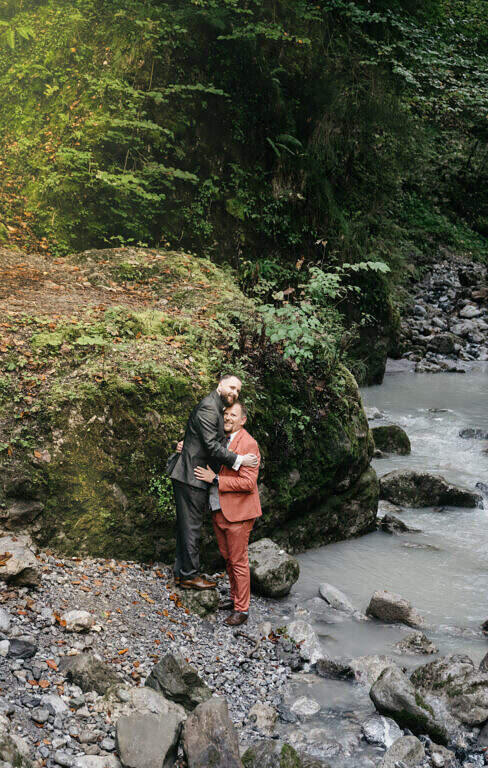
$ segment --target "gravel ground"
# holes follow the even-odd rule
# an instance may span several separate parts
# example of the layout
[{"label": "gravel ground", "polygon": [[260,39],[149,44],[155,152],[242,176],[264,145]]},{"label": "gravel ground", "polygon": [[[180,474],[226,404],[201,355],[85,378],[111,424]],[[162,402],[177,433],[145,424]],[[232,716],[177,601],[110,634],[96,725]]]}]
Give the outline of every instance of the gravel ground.
[{"label": "gravel ground", "polygon": [[[37,648],[35,655],[26,659],[0,655],[0,710],[10,718],[13,732],[26,739],[35,766],[73,765],[76,755],[104,755],[114,751],[116,713],[107,708],[106,702],[94,692],[83,693],[76,685],[68,683],[58,669],[61,658],[89,649],[116,670],[125,684],[142,686],[155,663],[167,652],[180,652],[198,671],[202,678],[214,693],[226,696],[230,713],[243,744],[259,734],[247,714],[256,702],[279,706],[287,679],[291,676],[290,669],[278,660],[274,643],[265,639],[252,658],[246,658],[253,644],[223,623],[226,612],[200,619],[182,606],[172,588],[169,569],[162,565],[146,566],[131,562],[96,559],[63,559],[41,552],[38,557],[42,574],[39,588],[14,588],[0,584],[0,630],[0,653],[5,654],[8,642],[20,638],[33,642]],[[240,629],[257,638],[260,624],[273,617],[273,601],[253,597],[249,622]],[[90,632],[70,633],[63,625],[62,614],[73,609],[88,610],[96,622]],[[2,626],[3,610],[10,616],[10,627]],[[219,589],[225,593],[227,580],[219,580]]]}]

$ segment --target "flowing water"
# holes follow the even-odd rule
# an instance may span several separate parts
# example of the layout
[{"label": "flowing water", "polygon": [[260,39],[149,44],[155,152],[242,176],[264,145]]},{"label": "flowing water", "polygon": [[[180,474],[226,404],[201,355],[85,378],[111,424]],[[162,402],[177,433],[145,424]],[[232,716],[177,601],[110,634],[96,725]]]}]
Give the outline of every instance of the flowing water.
[{"label": "flowing water", "polygon": [[[467,653],[478,663],[488,650],[488,642],[480,630],[480,623],[488,617],[488,498],[483,509],[405,509],[398,515],[409,525],[422,531],[394,536],[381,532],[311,550],[299,556],[301,575],[291,594],[279,607],[285,618],[300,617],[312,623],[327,655],[355,657],[372,654],[387,654],[400,666],[416,666],[437,657],[397,655],[393,644],[411,632],[409,628],[339,617],[338,623],[321,622],[309,609],[310,599],[317,596],[319,583],[327,582],[341,589],[358,609],[364,612],[374,590],[387,589],[408,598],[426,620],[425,633],[438,646],[441,656],[450,653]],[[461,439],[458,432],[465,427],[480,427],[488,432],[488,368],[474,370],[464,375],[407,374],[387,375],[382,385],[363,389],[363,404],[379,408],[391,422],[402,426],[410,436],[412,454],[375,460],[373,464],[379,476],[394,469],[409,468],[439,473],[452,482],[473,490],[478,481],[488,483],[488,441]],[[346,682],[324,680],[310,676],[291,685],[290,700],[304,694],[318,701],[323,708],[312,724],[323,728],[329,736],[339,740],[345,749],[362,717],[373,710],[366,687]],[[333,761],[334,766],[343,764],[339,754]]]}]

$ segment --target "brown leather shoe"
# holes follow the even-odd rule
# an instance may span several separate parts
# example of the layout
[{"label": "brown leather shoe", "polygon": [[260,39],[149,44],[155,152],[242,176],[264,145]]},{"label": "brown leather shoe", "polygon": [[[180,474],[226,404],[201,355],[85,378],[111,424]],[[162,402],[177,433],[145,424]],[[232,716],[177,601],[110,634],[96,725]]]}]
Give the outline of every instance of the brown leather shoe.
[{"label": "brown leather shoe", "polygon": [[180,579],[180,586],[186,589],[211,589],[216,588],[217,584],[216,582],[208,580],[201,575],[194,577],[190,579]]},{"label": "brown leather shoe", "polygon": [[234,610],[223,622],[229,626],[238,626],[245,623],[248,618],[248,613],[239,612]]},{"label": "brown leather shoe", "polygon": [[181,577],[174,576],[173,578],[175,586],[179,586],[181,582]]},{"label": "brown leather shoe", "polygon": [[230,610],[234,611],[234,604],[233,600],[227,598],[219,601],[218,605],[218,609],[221,610]]}]

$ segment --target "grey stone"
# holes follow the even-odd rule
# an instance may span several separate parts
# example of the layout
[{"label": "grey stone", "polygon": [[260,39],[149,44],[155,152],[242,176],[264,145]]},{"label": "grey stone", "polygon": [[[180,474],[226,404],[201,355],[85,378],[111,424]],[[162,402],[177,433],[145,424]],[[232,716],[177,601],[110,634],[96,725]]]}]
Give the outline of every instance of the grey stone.
[{"label": "grey stone", "polygon": [[249,711],[249,719],[256,724],[256,726],[260,732],[266,735],[271,735],[275,729],[276,722],[278,714],[276,710],[268,704],[257,701]]},{"label": "grey stone", "polygon": [[424,623],[423,619],[407,600],[396,594],[390,592],[386,590],[376,591],[371,598],[366,614],[372,616],[386,623],[400,623],[415,627],[420,626]]},{"label": "grey stone", "polygon": [[449,766],[454,766],[456,762],[456,757],[454,752],[442,746],[431,742],[430,749],[431,761],[434,768],[449,768]]},{"label": "grey stone", "polygon": [[203,590],[197,589],[185,589],[176,587],[173,591],[178,595],[179,600],[186,609],[187,607],[190,612],[202,617],[214,612],[218,609],[219,595],[217,589],[207,589]]},{"label": "grey stone", "polygon": [[438,648],[430,641],[426,635],[418,631],[410,634],[404,637],[394,645],[397,652],[404,654],[423,654],[428,655],[438,653]]},{"label": "grey stone", "polygon": [[396,504],[413,507],[419,507],[443,505],[472,508],[482,505],[482,495],[450,484],[442,476],[410,470],[394,470],[380,478],[380,497]]},{"label": "grey stone", "polygon": [[50,714],[48,708],[35,707],[31,712],[31,718],[34,722],[38,723],[43,724],[48,720]]},{"label": "grey stone", "polygon": [[299,566],[298,561],[269,539],[261,539],[249,545],[248,549],[252,589],[259,594],[270,597],[280,597],[289,593],[292,586],[299,578]]},{"label": "grey stone", "polygon": [[402,736],[388,749],[379,765],[379,768],[396,768],[397,763],[401,761],[407,766],[417,766],[422,762],[425,755],[425,751],[420,741],[414,736]]},{"label": "grey stone", "polygon": [[459,316],[468,319],[472,319],[480,316],[481,312],[480,308],[472,304],[468,304],[459,311]]},{"label": "grey stone", "polygon": [[301,658],[313,664],[324,655],[318,638],[311,625],[301,620],[296,620],[287,625],[287,635],[299,646],[298,650]]},{"label": "grey stone", "polygon": [[88,755],[76,756],[74,764],[74,768],[121,768],[121,763],[115,755],[109,754],[111,755]]},{"label": "grey stone", "polygon": [[94,623],[94,618],[88,611],[80,610],[72,610],[61,615],[61,620],[64,624],[66,630],[72,632],[82,632],[90,630]]},{"label": "grey stone", "polygon": [[0,657],[5,657],[8,655],[10,646],[10,642],[7,640],[4,640],[0,641]]},{"label": "grey stone", "polygon": [[46,694],[42,696],[41,701],[42,706],[51,707],[56,715],[62,715],[66,714],[69,710],[68,706],[64,700],[58,695],[54,694]]},{"label": "grey stone", "polygon": [[[304,754],[296,750],[288,743],[284,743],[268,739],[262,739],[252,743],[246,750],[242,757],[245,768],[331,768],[309,754]],[[353,768],[362,768],[362,766],[356,766]]]},{"label": "grey stone", "polygon": [[486,723],[481,729],[481,730],[478,737],[478,741],[480,745],[484,747],[488,747],[488,723]]},{"label": "grey stone", "polygon": [[368,421],[377,420],[383,418],[383,415],[381,411],[376,407],[364,407],[364,410]]},{"label": "grey stone", "polygon": [[95,691],[101,695],[105,695],[109,691],[111,687],[120,684],[120,679],[116,673],[105,663],[96,658],[92,653],[82,653],[74,656],[66,656],[62,658],[59,664],[59,671],[65,675],[69,681],[77,685],[84,691]]},{"label": "grey stone", "polygon": [[4,536],[0,538],[0,559],[3,563],[0,567],[0,580],[20,586],[34,586],[38,584],[40,577],[38,564],[34,554],[31,548],[32,543],[29,537],[25,535],[17,536]]},{"label": "grey stone", "polygon": [[322,677],[330,679],[346,680],[355,678],[355,672],[348,660],[332,658],[324,656],[316,661],[316,672]]},{"label": "grey stone", "polygon": [[459,436],[464,439],[481,439],[483,440],[488,439],[488,432],[484,430],[477,428],[465,428],[459,431]]},{"label": "grey stone", "polygon": [[116,742],[121,761],[124,768],[172,768],[176,757],[176,749],[180,731],[181,721],[174,713],[168,713],[164,715],[158,715],[147,713],[137,713],[119,718],[116,727]]},{"label": "grey stone", "polygon": [[7,507],[5,515],[5,520],[4,524],[7,529],[13,529],[30,524],[40,515],[44,508],[44,506],[40,501],[26,500],[17,499]]},{"label": "grey stone", "polygon": [[347,596],[343,592],[333,585],[326,583],[322,583],[319,587],[319,595],[334,609],[350,614],[354,613],[355,609]]},{"label": "grey stone", "polygon": [[[169,700],[159,691],[147,686],[139,687],[134,686],[127,690],[127,702],[130,709],[134,709],[140,712],[149,712],[163,715],[171,711],[182,720],[186,719],[186,714],[185,710],[181,705]],[[120,699],[120,688],[116,693]]]},{"label": "grey stone", "polygon": [[62,766],[65,768],[71,768],[74,764],[74,757],[66,752],[59,750],[54,753],[53,758],[54,762],[58,765]]},{"label": "grey stone", "polygon": [[480,662],[479,669],[482,672],[488,672],[488,653],[487,653]]},{"label": "grey stone", "polygon": [[419,668],[412,674],[411,679],[415,686],[423,692],[431,692],[441,697],[444,701],[449,712],[461,723],[471,726],[482,725],[488,720],[488,674],[475,669],[474,663],[468,656],[456,655],[450,655],[436,660]]},{"label": "grey stone", "polygon": [[392,718],[403,728],[408,728],[416,734],[427,734],[444,745],[460,731],[459,724],[450,714],[445,706],[438,698],[427,693],[421,694],[408,677],[399,668],[391,667],[385,669],[373,685],[370,691],[370,697],[379,713]]},{"label": "grey stone", "polygon": [[386,514],[382,518],[378,518],[377,523],[378,530],[380,530],[393,535],[409,532],[419,532],[419,529],[412,528],[407,525],[399,518],[393,515]]},{"label": "grey stone", "polygon": [[361,725],[363,735],[368,743],[377,744],[388,748],[398,739],[403,735],[401,730],[393,719],[379,715],[372,715],[365,720]]},{"label": "grey stone", "polygon": [[400,427],[396,425],[382,425],[384,426],[373,427],[371,430],[376,448],[385,453],[391,453],[403,455],[408,455],[411,451],[411,445],[407,433]]},{"label": "grey stone", "polygon": [[15,659],[25,659],[32,658],[37,653],[38,645],[30,641],[19,638],[11,638],[7,657]]},{"label": "grey stone", "polygon": [[366,656],[353,658],[350,662],[351,667],[354,671],[357,682],[370,686],[376,681],[385,669],[393,667],[397,667],[393,659],[385,655],[368,655]]},{"label": "grey stone", "polygon": [[182,744],[189,768],[242,768],[242,763],[240,758],[237,733],[230,719],[226,700],[222,697],[213,697],[197,706],[184,725],[182,735]]},{"label": "grey stone", "polygon": [[291,711],[301,720],[305,720],[313,717],[319,713],[321,706],[316,700],[303,696],[297,699],[291,706]]},{"label": "grey stone", "polygon": [[9,613],[5,609],[0,607],[0,632],[7,633],[9,632],[11,622]]},{"label": "grey stone", "polygon": [[201,679],[195,669],[187,663],[181,655],[168,653],[155,665],[146,681],[146,686],[160,692],[167,698],[180,704],[187,710],[193,710],[197,705],[211,698],[211,691]]}]

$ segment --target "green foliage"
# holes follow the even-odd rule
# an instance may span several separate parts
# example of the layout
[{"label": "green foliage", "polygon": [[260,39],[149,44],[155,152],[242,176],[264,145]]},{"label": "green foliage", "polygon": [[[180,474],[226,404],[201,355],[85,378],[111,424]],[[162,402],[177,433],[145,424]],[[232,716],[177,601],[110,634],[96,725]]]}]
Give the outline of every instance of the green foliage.
[{"label": "green foliage", "polygon": [[153,470],[149,484],[149,491],[153,496],[155,500],[158,512],[164,522],[170,522],[176,519],[176,510],[172,485],[170,478]]}]

